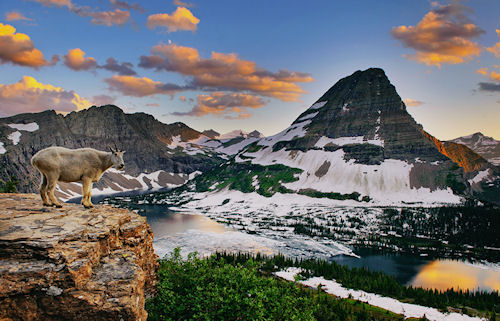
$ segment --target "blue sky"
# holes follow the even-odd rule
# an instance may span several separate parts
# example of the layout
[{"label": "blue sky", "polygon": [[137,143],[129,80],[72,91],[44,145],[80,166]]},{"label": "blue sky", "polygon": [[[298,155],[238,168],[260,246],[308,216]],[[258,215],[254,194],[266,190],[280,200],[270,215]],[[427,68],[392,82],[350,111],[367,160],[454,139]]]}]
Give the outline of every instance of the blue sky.
[{"label": "blue sky", "polygon": [[[26,0],[0,2],[0,87],[0,114],[4,116],[15,113],[54,109],[65,112],[107,102],[114,103],[128,112],[146,112],[167,123],[181,121],[198,130],[213,128],[221,133],[236,129],[251,130],[256,129],[270,135],[282,130],[338,80],[356,71],[372,67],[382,67],[403,99],[412,99],[407,109],[426,130],[440,139],[449,139],[479,131],[500,140],[500,44],[500,18],[500,2],[495,0],[478,0],[466,2],[394,1],[198,1],[192,2],[142,1],[139,8],[131,1]],[[103,67],[109,57],[119,64],[126,63],[135,74],[124,74]],[[54,54],[60,59],[51,60]]]}]

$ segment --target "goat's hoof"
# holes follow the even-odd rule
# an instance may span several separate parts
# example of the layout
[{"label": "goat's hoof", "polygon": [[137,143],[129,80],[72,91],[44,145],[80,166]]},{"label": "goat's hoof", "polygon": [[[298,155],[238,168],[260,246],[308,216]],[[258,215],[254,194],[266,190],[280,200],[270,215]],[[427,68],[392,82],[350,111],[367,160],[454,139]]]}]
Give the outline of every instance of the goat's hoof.
[{"label": "goat's hoof", "polygon": [[52,204],[48,203],[43,203],[42,205],[46,207],[52,207]]},{"label": "goat's hoof", "polygon": [[62,208],[62,205],[60,204],[54,204],[54,207],[58,208]]},{"label": "goat's hoof", "polygon": [[90,209],[94,207],[93,205],[83,205],[85,209]]}]

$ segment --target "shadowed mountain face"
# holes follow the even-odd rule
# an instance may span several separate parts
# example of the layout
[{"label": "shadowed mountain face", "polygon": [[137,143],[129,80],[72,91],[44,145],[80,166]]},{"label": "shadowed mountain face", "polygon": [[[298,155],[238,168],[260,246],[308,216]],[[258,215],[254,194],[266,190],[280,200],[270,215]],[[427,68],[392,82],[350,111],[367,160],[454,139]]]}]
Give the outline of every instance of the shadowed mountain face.
[{"label": "shadowed mountain face", "polygon": [[[183,141],[199,138],[200,133],[182,123],[164,124],[158,121],[152,116],[144,113],[126,114],[118,107],[111,105],[99,107],[92,107],[88,109],[63,116],[52,111],[46,111],[39,113],[21,114],[6,118],[0,119],[0,136],[4,147],[7,151],[0,155],[1,164],[0,173],[0,179],[5,180],[14,175],[20,182],[18,189],[22,192],[36,192],[39,181],[39,173],[30,165],[30,158],[38,151],[44,148],[55,145],[70,148],[90,147],[101,150],[108,150],[108,146],[115,146],[126,151],[124,158],[126,166],[125,173],[135,176],[141,173],[149,173],[160,170],[172,173],[191,173],[195,171],[204,171],[218,163],[218,159],[203,153],[190,155],[166,146],[172,143],[174,136]],[[27,125],[29,130],[24,130],[22,124],[30,124],[38,128],[34,130]]]},{"label": "shadowed mountain face", "polygon": [[316,110],[309,109],[300,116],[295,122],[308,115],[317,112],[308,128],[306,137],[310,136],[335,138],[344,137],[357,137],[362,136],[364,141],[376,140],[383,141],[383,158],[390,159],[413,160],[417,157],[421,160],[444,161],[448,159],[436,149],[433,143],[422,134],[422,126],[415,121],[407,111],[404,103],[382,69],[372,68],[364,71],[359,71],[339,81],[324,94],[317,102],[326,102],[322,107]]}]

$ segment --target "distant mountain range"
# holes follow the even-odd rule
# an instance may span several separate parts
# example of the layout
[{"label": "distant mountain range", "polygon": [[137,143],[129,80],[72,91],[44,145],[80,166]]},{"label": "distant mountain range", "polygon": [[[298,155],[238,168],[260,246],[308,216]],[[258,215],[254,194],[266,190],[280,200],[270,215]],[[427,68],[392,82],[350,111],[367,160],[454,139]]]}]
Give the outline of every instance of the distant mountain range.
[{"label": "distant mountain range", "polygon": [[[111,105],[90,108],[63,116],[52,111],[22,114],[0,119],[0,179],[6,182],[12,175],[18,179],[20,192],[38,192],[39,174],[31,166],[29,161],[33,154],[44,148],[55,145],[71,148],[90,147],[102,150],[115,145],[127,151],[124,157],[126,165],[124,173],[110,169],[96,185],[93,193],[107,194],[138,189],[156,189],[176,187],[193,180],[189,187],[193,191],[213,192],[235,190],[269,197],[277,193],[298,194],[311,197],[379,204],[408,203],[456,203],[468,198],[478,198],[484,201],[500,202],[500,184],[498,164],[500,144],[496,141],[479,133],[449,141],[440,141],[425,131],[408,113],[405,105],[382,69],[373,68],[363,71],[359,71],[339,81],[283,131],[273,136],[265,137],[258,131],[248,132],[237,130],[222,135],[212,129],[199,132],[182,123],[165,124],[144,113],[125,114],[119,107]],[[79,196],[81,186],[77,183],[60,183],[56,194],[64,200]]]},{"label": "distant mountain range", "polygon": [[481,156],[486,159],[491,163],[497,166],[500,166],[500,141],[496,140],[491,137],[486,136],[479,132],[471,135],[461,137],[451,140],[452,142],[465,145]]},{"label": "distant mountain range", "polygon": [[[153,189],[168,188],[181,185],[194,176],[217,165],[227,158],[227,154],[232,152],[230,139],[213,139],[181,123],[163,124],[150,115],[143,113],[127,114],[112,104],[71,113],[64,116],[52,111],[46,111],[39,113],[26,113],[0,119],[0,179],[6,181],[13,175],[19,182],[18,189],[22,192],[37,192],[39,181],[39,174],[30,164],[30,159],[34,153],[44,148],[55,145],[71,148],[90,147],[102,150],[108,150],[108,146],[116,146],[127,151],[124,156],[126,167],[125,171],[121,172],[111,169],[102,178],[100,182],[94,185],[94,194],[105,194],[138,189]],[[59,183],[56,196],[66,199],[79,196],[81,192],[80,185],[76,183]],[[242,146],[247,135],[237,141]]]},{"label": "distant mountain range", "polygon": [[299,194],[312,197],[380,204],[409,203],[417,204],[442,203],[459,203],[468,198],[478,198],[484,201],[500,202],[500,182],[498,168],[466,146],[455,142],[442,142],[423,130],[408,113],[405,105],[382,69],[372,68],[364,71],[359,71],[339,81],[293,122],[290,127],[275,135],[257,140],[240,151],[231,161],[196,178],[190,186],[193,191],[212,192],[232,190],[269,196],[276,194]]}]

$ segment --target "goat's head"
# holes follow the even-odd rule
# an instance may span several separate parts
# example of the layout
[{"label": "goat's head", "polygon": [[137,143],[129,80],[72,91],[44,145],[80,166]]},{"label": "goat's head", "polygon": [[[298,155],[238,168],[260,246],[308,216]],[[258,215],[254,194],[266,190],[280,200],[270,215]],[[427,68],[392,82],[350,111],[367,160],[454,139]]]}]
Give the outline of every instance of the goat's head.
[{"label": "goat's head", "polygon": [[120,151],[115,144],[115,149],[114,149],[110,147],[109,148],[111,152],[111,160],[113,164],[113,167],[119,170],[123,170],[125,167],[124,161],[123,158],[123,153],[124,155],[125,151]]}]

